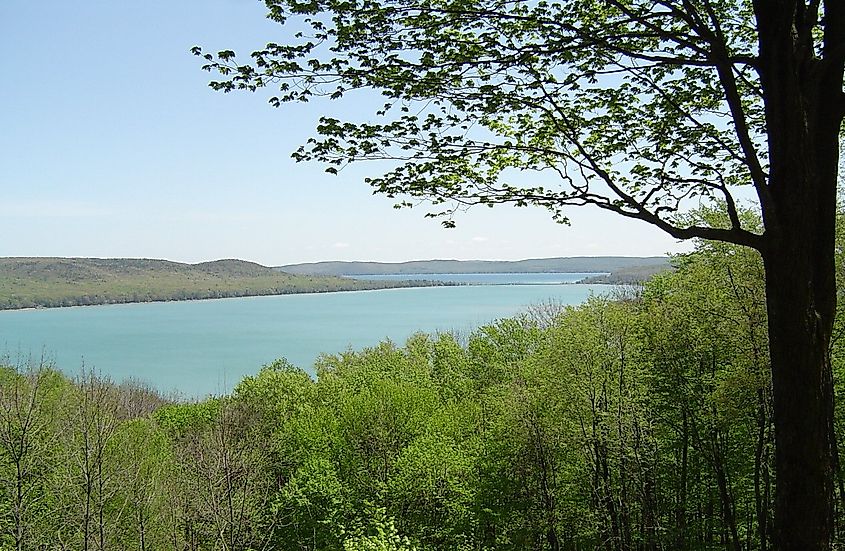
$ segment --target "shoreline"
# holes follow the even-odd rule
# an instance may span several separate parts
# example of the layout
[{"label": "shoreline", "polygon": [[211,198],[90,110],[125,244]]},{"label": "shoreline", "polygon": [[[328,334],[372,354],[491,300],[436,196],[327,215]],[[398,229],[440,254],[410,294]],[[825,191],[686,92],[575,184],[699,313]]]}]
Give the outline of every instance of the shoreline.
[{"label": "shoreline", "polygon": [[408,285],[363,289],[320,290],[312,291],[301,291],[285,293],[248,294],[232,296],[177,299],[145,300],[133,300],[61,306],[31,306],[16,308],[0,308],[0,313],[13,312],[39,311],[63,309],[152,304],[192,302],[203,302],[207,301],[251,298],[274,297],[344,293],[392,291],[407,289],[416,289],[470,286],[474,287],[489,286],[538,286],[577,285],[616,286],[616,284],[608,283],[557,282],[553,283],[463,283],[443,282],[432,280],[425,280],[433,283],[426,285]]},{"label": "shoreline", "polygon": [[175,302],[192,302],[246,298],[255,298],[277,296],[306,295],[337,293],[360,292],[379,291],[401,289],[413,289],[435,287],[455,287],[463,284],[431,281],[430,284],[414,284],[367,288],[355,289],[336,289],[286,292],[278,293],[258,293],[224,296],[216,296],[185,298],[167,298],[151,300],[117,300],[109,302],[100,302],[89,304],[78,304],[49,306],[43,305],[16,307],[0,307],[0,313],[7,312],[32,311],[110,306],[117,306],[135,304],[174,303]]}]

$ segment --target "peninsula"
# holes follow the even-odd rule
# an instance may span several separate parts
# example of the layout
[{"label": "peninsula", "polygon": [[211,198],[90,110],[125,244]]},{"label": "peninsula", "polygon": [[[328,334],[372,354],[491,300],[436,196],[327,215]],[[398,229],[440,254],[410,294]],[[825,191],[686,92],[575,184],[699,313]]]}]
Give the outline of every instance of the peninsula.
[{"label": "peninsula", "polygon": [[100,258],[33,258],[11,257],[0,259],[0,310],[31,308],[203,299],[234,297],[380,289],[437,285],[442,283],[411,281],[367,281],[331,276],[289,274],[258,264],[241,260],[222,260],[192,264],[152,259]]}]

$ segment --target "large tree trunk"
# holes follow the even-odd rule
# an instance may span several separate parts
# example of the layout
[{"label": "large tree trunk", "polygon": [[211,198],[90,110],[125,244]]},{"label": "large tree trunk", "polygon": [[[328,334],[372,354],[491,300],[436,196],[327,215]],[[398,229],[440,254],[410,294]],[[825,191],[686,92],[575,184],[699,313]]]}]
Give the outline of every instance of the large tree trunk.
[{"label": "large tree trunk", "polygon": [[842,52],[836,51],[836,33],[844,22],[841,2],[825,2],[825,60],[820,60],[813,48],[804,16],[805,2],[781,0],[774,2],[755,2],[760,48],[759,68],[764,95],[769,157],[768,196],[761,196],[765,230],[762,254],[766,272],[766,288],[772,375],[776,454],[775,545],[779,551],[830,550],[833,527],[833,487],[832,454],[833,393],[829,346],[836,304],[834,253],[839,136],[842,119]]},{"label": "large tree trunk", "polygon": [[830,431],[832,396],[828,350],[833,314],[834,294],[819,292],[820,288],[794,254],[784,253],[765,255],[766,279],[773,386],[776,451],[776,466],[775,543],[779,551],[828,550],[832,531],[832,476]]},{"label": "large tree trunk", "polygon": [[766,222],[766,243],[762,251],[766,274],[766,288],[772,375],[776,454],[775,545],[780,551],[829,549],[833,530],[833,485],[832,454],[833,392],[829,348],[836,303],[834,246],[839,122],[832,127],[833,113],[825,114],[817,96],[814,101],[805,101],[800,106],[813,116],[783,118],[777,121],[782,124],[778,137],[770,141],[772,205],[764,215]]}]

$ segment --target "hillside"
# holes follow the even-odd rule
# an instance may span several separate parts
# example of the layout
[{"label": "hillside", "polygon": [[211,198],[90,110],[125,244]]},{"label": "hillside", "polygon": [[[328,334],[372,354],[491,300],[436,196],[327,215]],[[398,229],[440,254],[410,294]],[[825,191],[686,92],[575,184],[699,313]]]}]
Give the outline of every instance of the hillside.
[{"label": "hillside", "polygon": [[661,270],[669,268],[667,257],[608,257],[568,257],[537,259],[529,259],[517,261],[491,261],[427,260],[396,263],[366,262],[343,262],[339,261],[295,264],[280,266],[275,269],[292,274],[327,275],[337,276],[346,275],[419,274],[446,273],[546,273],[550,272],[571,273],[605,273],[634,268]]},{"label": "hillside", "polygon": [[0,309],[15,309],[31,307],[47,307],[198,299],[391,288],[395,287],[429,285],[421,282],[374,282],[313,275],[292,275],[254,263],[240,260],[221,260],[196,264],[187,264],[162,260],[140,259],[52,258],[0,258]]}]

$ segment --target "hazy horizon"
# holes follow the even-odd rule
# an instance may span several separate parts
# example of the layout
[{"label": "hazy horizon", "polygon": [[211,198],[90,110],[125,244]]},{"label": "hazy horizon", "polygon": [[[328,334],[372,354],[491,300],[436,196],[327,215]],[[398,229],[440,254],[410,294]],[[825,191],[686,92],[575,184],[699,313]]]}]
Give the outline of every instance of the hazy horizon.
[{"label": "hazy horizon", "polygon": [[171,258],[144,256],[122,256],[116,257],[94,256],[58,256],[26,255],[0,256],[0,258],[7,259],[23,258],[50,259],[50,258],[71,260],[75,259],[92,260],[118,260],[122,259],[133,260],[155,260],[193,265],[213,262],[233,260],[253,263],[268,267],[277,267],[291,265],[327,263],[365,263],[388,264],[401,264],[419,262],[513,262],[567,258],[611,258],[615,257],[628,258],[664,258],[670,255],[639,255],[609,254],[607,255],[580,255],[537,257],[529,257],[512,259],[490,258],[474,258],[462,259],[442,257],[432,258],[413,258],[404,260],[388,261],[361,259],[346,260],[334,259],[294,262],[288,262],[281,264],[266,264],[252,259],[240,257],[211,258],[197,261],[185,261]]}]

